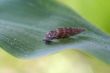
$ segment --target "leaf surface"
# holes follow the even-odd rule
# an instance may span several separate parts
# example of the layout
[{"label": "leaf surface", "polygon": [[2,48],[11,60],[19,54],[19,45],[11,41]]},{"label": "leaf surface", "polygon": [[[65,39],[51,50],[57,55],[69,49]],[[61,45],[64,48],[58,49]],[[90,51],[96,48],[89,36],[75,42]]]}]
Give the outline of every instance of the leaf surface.
[{"label": "leaf surface", "polygon": [[[13,55],[14,56],[22,58],[26,58],[39,56],[43,56],[48,54],[55,53],[55,52],[69,48],[70,49],[77,49],[87,53],[89,53],[104,61],[108,63],[110,63],[110,38],[102,32],[89,23],[72,10],[65,6],[53,0],[11,0],[1,0],[0,3],[0,46],[9,53]],[[45,38],[45,33],[49,31],[61,27],[79,27],[84,28],[87,30],[79,35],[73,36],[70,38],[58,40],[57,42],[53,42],[52,44],[48,45],[45,44],[43,40],[44,36]]]}]

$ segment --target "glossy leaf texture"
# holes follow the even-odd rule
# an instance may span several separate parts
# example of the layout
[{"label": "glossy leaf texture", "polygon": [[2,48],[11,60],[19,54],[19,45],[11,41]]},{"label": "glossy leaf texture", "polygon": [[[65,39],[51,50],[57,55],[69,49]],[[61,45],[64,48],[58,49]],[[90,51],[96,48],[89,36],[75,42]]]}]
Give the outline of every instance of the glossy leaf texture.
[{"label": "glossy leaf texture", "polygon": [[[77,49],[82,51],[83,52],[91,54],[104,61],[107,63],[110,63],[110,37],[106,35],[98,29],[96,28],[81,17],[74,11],[69,8],[66,6],[60,3],[56,2],[56,0],[0,0],[0,46],[9,53],[14,56],[21,58],[29,58],[42,56],[57,52],[58,51],[66,49]],[[75,36],[70,37],[72,38],[61,39],[51,43],[50,45],[45,44],[43,40],[44,36],[45,38],[45,33],[49,31],[61,27],[73,27],[82,28],[86,29],[86,31],[82,33]]]}]

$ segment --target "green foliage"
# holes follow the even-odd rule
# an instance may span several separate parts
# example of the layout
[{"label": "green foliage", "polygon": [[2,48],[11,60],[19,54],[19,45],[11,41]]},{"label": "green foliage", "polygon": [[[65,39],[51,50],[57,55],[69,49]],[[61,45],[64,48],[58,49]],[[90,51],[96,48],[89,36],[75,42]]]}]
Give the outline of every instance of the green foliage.
[{"label": "green foliage", "polygon": [[102,30],[109,33],[110,35],[110,19],[109,21],[110,15],[110,3],[109,5],[110,1],[110,0],[104,0],[106,1],[102,0],[57,0],[60,1],[63,3],[64,3],[70,7],[74,9],[80,14],[84,17],[89,21]]},{"label": "green foliage", "polygon": [[[107,63],[110,63],[110,38],[103,33],[99,30],[86,21],[78,15],[72,10],[65,6],[52,0],[10,0],[2,0],[0,3],[0,42],[0,46],[9,53],[13,55],[13,56],[26,58],[39,56],[43,55],[42,56],[52,53],[53,53],[57,51],[69,48],[72,49],[78,49],[84,52],[89,53],[101,59]],[[61,40],[59,40],[56,42],[54,42],[50,45],[46,45],[43,41],[46,31],[47,32],[54,29],[58,28],[61,27],[79,27],[84,28],[87,30],[85,32],[73,37]]]}]

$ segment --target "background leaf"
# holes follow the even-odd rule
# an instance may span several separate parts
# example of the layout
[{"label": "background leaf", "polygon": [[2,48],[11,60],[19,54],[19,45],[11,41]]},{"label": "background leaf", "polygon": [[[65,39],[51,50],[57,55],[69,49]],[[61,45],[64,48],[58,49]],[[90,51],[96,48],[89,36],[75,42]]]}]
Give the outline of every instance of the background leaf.
[{"label": "background leaf", "polygon": [[110,23],[109,19],[110,17],[110,7],[109,9],[110,5],[109,7],[110,3],[109,5],[110,1],[110,0],[105,0],[107,1],[101,0],[88,0],[90,1],[86,0],[68,0],[70,1],[66,0],[57,0],[60,1],[62,3],[63,3],[69,6],[71,8],[76,10],[74,11],[76,11],[84,17],[87,18],[85,19],[89,21],[102,30],[105,31],[106,34],[108,32],[110,35],[110,27],[109,29],[110,25],[109,26]]},{"label": "background leaf", "polygon": [[[1,0],[0,5],[0,46],[5,50],[14,56],[19,57],[34,57],[42,55],[46,55],[60,50],[69,48],[72,49],[78,49],[84,52],[89,53],[103,60],[108,63],[110,63],[110,40],[109,36],[108,36],[101,32],[78,15],[72,10],[65,6],[59,3],[52,0],[46,0],[48,1],[40,0]],[[62,40],[60,40],[56,43],[54,43],[50,45],[46,45],[42,40],[44,37],[46,32],[61,27],[78,27],[85,28],[86,30],[85,32],[76,36]]]}]

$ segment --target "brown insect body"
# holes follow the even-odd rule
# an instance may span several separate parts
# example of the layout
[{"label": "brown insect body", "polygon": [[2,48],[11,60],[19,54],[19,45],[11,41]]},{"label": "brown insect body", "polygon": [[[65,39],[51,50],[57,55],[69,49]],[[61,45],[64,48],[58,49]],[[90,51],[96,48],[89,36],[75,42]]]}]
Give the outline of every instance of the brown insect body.
[{"label": "brown insect body", "polygon": [[86,29],[80,28],[73,28],[70,27],[66,28],[59,28],[55,30],[49,31],[46,35],[44,40],[46,43],[47,45],[49,43],[54,39],[69,38],[67,37],[73,36],[80,33],[84,31]]}]

